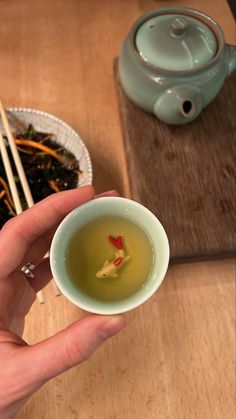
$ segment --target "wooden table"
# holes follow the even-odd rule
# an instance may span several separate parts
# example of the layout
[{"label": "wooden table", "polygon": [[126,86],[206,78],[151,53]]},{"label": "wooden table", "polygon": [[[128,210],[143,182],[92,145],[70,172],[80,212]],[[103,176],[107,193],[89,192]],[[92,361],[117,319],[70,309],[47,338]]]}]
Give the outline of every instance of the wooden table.
[{"label": "wooden table", "polygon": [[[28,403],[20,415],[21,419],[174,419],[234,419],[234,307],[235,269],[234,261],[226,260],[173,266],[169,269],[167,277],[160,290],[149,302],[127,315],[128,326],[125,331],[104,345],[90,360],[53,380],[43,387]],[[37,108],[50,112],[65,120],[79,132],[90,150],[94,168],[94,182],[98,191],[117,187],[126,197],[130,194],[113,76],[112,61],[119,53],[124,38],[135,19],[146,11],[155,7],[175,4],[199,8],[209,14],[220,23],[224,31],[227,42],[235,43],[235,30],[233,18],[225,0],[210,0],[203,2],[199,0],[171,1],[137,0],[44,0],[38,2],[31,0],[6,0],[0,2],[0,92],[8,106],[21,106]],[[35,303],[27,319],[25,338],[32,343],[51,335],[81,316],[80,310],[61,297],[55,297],[52,286],[46,288],[47,303],[42,306]]]}]

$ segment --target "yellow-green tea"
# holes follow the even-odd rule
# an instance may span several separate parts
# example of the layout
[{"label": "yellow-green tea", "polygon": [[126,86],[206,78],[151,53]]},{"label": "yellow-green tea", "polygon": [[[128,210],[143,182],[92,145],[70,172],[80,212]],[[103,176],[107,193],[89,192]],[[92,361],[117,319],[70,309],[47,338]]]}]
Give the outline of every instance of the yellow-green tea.
[{"label": "yellow-green tea", "polygon": [[114,216],[104,216],[92,221],[76,232],[70,240],[66,256],[66,260],[67,270],[72,281],[77,287],[85,293],[94,298],[101,301],[118,301],[126,298],[132,295],[140,289],[148,278],[151,272],[153,263],[153,253],[151,241],[143,229],[134,222],[127,218]]}]

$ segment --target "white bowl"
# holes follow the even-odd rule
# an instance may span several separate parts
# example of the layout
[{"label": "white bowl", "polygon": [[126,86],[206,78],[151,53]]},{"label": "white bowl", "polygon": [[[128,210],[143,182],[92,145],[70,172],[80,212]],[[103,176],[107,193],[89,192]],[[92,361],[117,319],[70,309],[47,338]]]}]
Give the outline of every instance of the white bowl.
[{"label": "white bowl", "polygon": [[[64,147],[75,156],[75,157],[79,162],[80,169],[83,173],[78,180],[78,186],[83,186],[92,184],[92,166],[90,156],[86,146],[77,132],[66,123],[58,118],[48,113],[38,110],[27,108],[8,108],[9,111],[23,122],[27,124],[32,124],[37,132],[39,131],[51,133],[55,135],[55,141]],[[0,128],[4,133],[4,131],[0,121]]]}]

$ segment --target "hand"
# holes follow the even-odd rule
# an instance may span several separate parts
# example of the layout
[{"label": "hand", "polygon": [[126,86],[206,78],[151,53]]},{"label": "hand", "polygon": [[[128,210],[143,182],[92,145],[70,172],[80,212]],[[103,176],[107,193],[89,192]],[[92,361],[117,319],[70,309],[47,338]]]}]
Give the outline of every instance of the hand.
[{"label": "hand", "polygon": [[[0,389],[0,418],[8,419],[14,417],[22,406],[30,396],[34,392],[48,380],[88,358],[101,344],[104,340],[118,332],[124,327],[124,320],[122,316],[113,317],[90,315],[76,322],[57,334],[33,346],[29,346],[21,337],[23,332],[25,317],[35,299],[36,293],[45,286],[52,277],[48,258],[43,259],[49,248],[54,233],[58,225],[71,210],[88,201],[95,198],[94,190],[91,186],[59,193],[47,198],[5,224],[0,233]],[[27,279],[21,271],[20,267],[29,262],[36,264],[35,278]],[[116,192],[110,192],[102,195],[117,196]]]}]

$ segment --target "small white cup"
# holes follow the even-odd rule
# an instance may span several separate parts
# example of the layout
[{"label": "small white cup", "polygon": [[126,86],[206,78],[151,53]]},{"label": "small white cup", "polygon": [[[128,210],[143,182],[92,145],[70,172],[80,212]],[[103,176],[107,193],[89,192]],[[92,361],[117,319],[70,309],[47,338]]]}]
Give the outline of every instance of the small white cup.
[{"label": "small white cup", "polygon": [[[152,296],[161,284],[164,278],[168,267],[169,259],[169,245],[166,233],[162,225],[152,212],[137,202],[125,198],[115,197],[105,197],[93,200],[79,207],[68,214],[59,226],[53,238],[50,253],[50,263],[54,279],[62,293],[73,303],[79,307],[91,313],[110,315],[126,312],[139,306]],[[66,252],[71,238],[75,232],[91,221],[102,216],[112,216],[125,217],[135,222],[144,229],[151,240],[154,254],[154,262],[152,271],[143,286],[136,293],[129,297],[120,301],[110,302],[103,302],[95,299],[84,293],[75,287],[68,274],[66,266]]]}]

